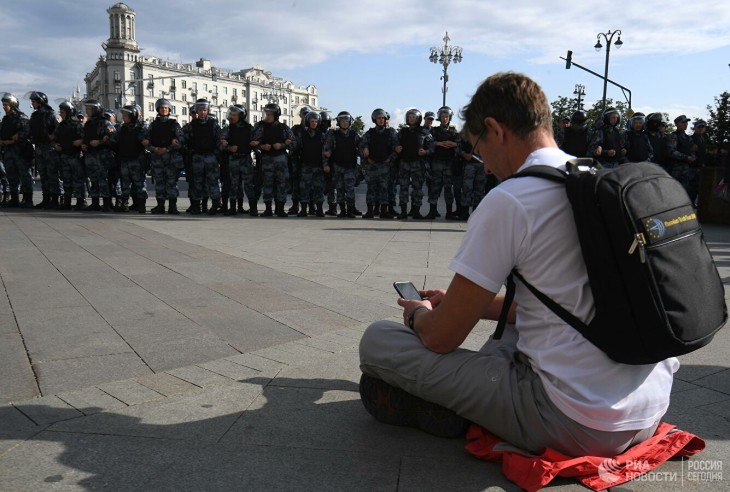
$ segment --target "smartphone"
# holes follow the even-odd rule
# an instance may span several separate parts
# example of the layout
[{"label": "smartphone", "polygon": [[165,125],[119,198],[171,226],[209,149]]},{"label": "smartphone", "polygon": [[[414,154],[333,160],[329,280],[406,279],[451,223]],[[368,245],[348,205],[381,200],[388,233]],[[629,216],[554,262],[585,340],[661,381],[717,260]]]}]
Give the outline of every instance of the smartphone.
[{"label": "smartphone", "polygon": [[412,282],[394,282],[393,285],[396,291],[397,291],[401,298],[408,299],[423,300],[417,289]]}]

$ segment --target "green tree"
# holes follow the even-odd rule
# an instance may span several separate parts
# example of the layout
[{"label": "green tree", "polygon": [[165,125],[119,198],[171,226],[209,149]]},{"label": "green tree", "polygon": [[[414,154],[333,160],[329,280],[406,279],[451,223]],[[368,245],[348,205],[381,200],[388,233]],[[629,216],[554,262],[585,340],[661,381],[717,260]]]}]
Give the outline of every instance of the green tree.
[{"label": "green tree", "polygon": [[714,98],[715,106],[708,105],[707,109],[710,115],[709,121],[707,123],[706,137],[708,142],[708,147],[712,149],[717,147],[724,142],[730,140],[730,92],[726,91]]},{"label": "green tree", "polygon": [[[623,128],[627,120],[630,118],[628,114],[628,107],[627,103],[620,101],[615,101],[610,98],[606,98],[606,108],[614,108],[618,110],[621,118],[620,123],[621,127]],[[587,110],[589,126],[593,126],[596,122],[601,120],[603,116],[602,104],[602,100],[599,100],[594,103],[592,107]]]},{"label": "green tree", "polygon": [[559,128],[559,122],[562,117],[566,115],[569,117],[578,109],[576,99],[562,96],[559,96],[557,100],[551,102],[553,126],[554,131],[556,135]]},{"label": "green tree", "polygon": [[362,136],[365,126],[365,125],[362,119],[362,116],[357,116],[354,121],[352,127],[356,132],[359,136]]}]

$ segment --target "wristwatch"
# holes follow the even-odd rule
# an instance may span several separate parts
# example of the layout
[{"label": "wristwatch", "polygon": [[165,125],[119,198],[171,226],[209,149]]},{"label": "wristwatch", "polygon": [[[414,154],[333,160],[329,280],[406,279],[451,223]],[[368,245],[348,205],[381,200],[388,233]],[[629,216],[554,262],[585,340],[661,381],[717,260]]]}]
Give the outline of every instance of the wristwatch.
[{"label": "wristwatch", "polygon": [[417,307],[409,314],[409,315],[407,319],[408,327],[413,331],[415,331],[414,325],[414,321],[415,313],[423,309],[431,311],[428,307],[421,305]]}]

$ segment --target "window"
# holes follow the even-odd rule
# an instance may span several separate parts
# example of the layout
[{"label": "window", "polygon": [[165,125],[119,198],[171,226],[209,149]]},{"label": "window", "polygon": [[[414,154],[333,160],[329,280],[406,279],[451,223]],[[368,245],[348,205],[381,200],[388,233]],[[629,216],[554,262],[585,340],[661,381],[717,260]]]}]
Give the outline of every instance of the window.
[{"label": "window", "polygon": [[187,85],[186,80],[182,80],[181,83],[181,85],[182,89],[186,89],[187,87]]},{"label": "window", "polygon": [[300,100],[299,96],[296,96],[295,99],[296,102],[294,103],[297,105],[299,105],[300,101]]},{"label": "window", "polygon": [[258,110],[257,106],[257,102],[253,102],[252,105],[253,110]]},{"label": "window", "polygon": [[136,77],[136,75],[134,71],[130,71],[129,73],[129,77],[130,81],[134,80]]},{"label": "window", "polygon": [[285,97],[283,97],[283,104],[287,104],[287,98]]},{"label": "window", "polygon": [[227,100],[224,99],[222,105],[222,106],[227,107],[228,107],[228,103]]},{"label": "window", "polygon": [[226,95],[228,94],[228,88],[229,87],[225,86],[223,88],[223,94]]},{"label": "window", "polygon": [[115,70],[113,74],[114,82],[120,82],[121,80],[120,72]]},{"label": "window", "polygon": [[155,111],[154,108],[154,103],[149,103],[149,110],[150,112],[154,112]]},{"label": "window", "polygon": [[183,93],[181,97],[181,100],[185,102],[187,101],[187,94]]},{"label": "window", "polygon": [[206,92],[208,91],[208,85],[209,84],[205,83],[203,85],[203,91]]},{"label": "window", "polygon": [[258,116],[256,115],[254,115],[254,123],[257,123],[258,121]]},{"label": "window", "polygon": [[197,86],[197,82],[192,82],[192,88],[193,92],[197,92],[198,87]]},{"label": "window", "polygon": [[233,88],[232,91],[232,95],[237,96],[237,88]]},{"label": "window", "polygon": [[182,110],[182,115],[185,116],[187,115],[187,107],[183,107]]},{"label": "window", "polygon": [[171,108],[171,114],[176,114],[176,106],[173,105]]}]

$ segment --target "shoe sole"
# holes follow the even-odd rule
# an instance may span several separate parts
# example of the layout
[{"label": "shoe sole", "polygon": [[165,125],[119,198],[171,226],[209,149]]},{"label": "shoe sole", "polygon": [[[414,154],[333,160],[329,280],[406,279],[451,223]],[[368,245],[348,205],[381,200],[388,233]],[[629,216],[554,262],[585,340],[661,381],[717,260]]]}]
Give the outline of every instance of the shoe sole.
[{"label": "shoe sole", "polygon": [[359,388],[362,402],[367,411],[380,422],[391,425],[413,427],[436,436],[450,438],[463,437],[466,433],[469,424],[467,420],[450,410],[412,395],[379,379],[363,374],[361,378]]}]

